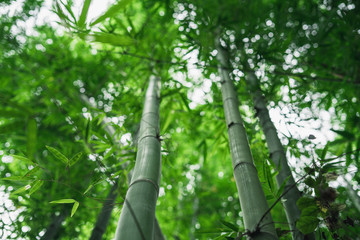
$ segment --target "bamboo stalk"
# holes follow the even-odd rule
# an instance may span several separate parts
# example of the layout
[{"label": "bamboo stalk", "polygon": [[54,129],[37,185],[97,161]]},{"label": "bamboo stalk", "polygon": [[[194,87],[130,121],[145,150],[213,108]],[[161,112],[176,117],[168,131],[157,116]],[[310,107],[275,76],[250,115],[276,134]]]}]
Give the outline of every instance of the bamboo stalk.
[{"label": "bamboo stalk", "polygon": [[103,235],[105,232],[111,217],[112,210],[113,210],[118,193],[117,191],[118,185],[116,182],[111,188],[108,194],[106,199],[103,204],[101,211],[98,216],[97,219],[96,223],[92,231],[92,233],[90,237],[90,240],[101,240]]},{"label": "bamboo stalk", "polygon": [[161,146],[159,136],[159,103],[160,79],[155,77],[151,77],[146,94],[143,112],[140,127],[138,145],[138,149],[134,171],[125,200],[118,224],[115,236],[116,240],[124,239],[143,240],[152,239],[154,232],[154,224],[156,203],[158,195],[160,181],[161,161],[161,155],[160,150]]},{"label": "bamboo stalk", "polygon": [[[246,133],[239,110],[239,105],[236,91],[233,82],[230,78],[230,72],[225,68],[229,63],[223,48],[220,43],[220,40],[217,36],[216,41],[216,47],[218,51],[217,58],[220,63],[219,70],[221,77],[221,89],[226,123],[228,127],[228,134],[233,167],[234,171],[234,175],[240,199],[240,203],[244,218],[244,223],[245,227],[248,232],[249,239],[278,239],[276,233],[275,227],[271,216],[269,212],[264,218],[263,217],[269,208],[254,164]],[[260,224],[259,222],[262,218],[263,219]],[[259,229],[256,228],[260,225]]]},{"label": "bamboo stalk", "polygon": [[[165,238],[163,234],[160,226],[158,221],[156,217],[155,216],[154,233],[154,240],[164,240]],[[103,125],[105,131],[111,136],[113,136],[113,141],[117,143],[117,144],[121,144],[115,136],[115,130],[111,125],[107,124],[105,124],[102,120],[101,124]],[[91,104],[87,96],[83,94],[80,96],[82,100],[86,105],[91,107],[95,108],[97,107],[93,104]],[[132,183],[131,182],[131,179],[133,174],[133,170],[127,174],[128,184]],[[95,227],[95,229],[98,222],[98,220],[95,226]],[[114,205],[112,205],[112,209],[111,210],[113,209]],[[99,216],[99,218],[101,214],[100,212]],[[108,196],[107,200],[109,198]],[[108,216],[111,217],[111,215]]]},{"label": "bamboo stalk", "polygon": [[[296,223],[300,216],[301,212],[297,206],[296,202],[301,196],[300,192],[294,183],[295,182],[288,164],[285,152],[283,147],[277,134],[277,131],[270,117],[270,115],[266,105],[266,101],[261,91],[258,80],[253,71],[248,71],[245,77],[251,95],[253,99],[255,109],[268,146],[270,157],[273,162],[276,166],[279,173],[276,176],[277,185],[280,187],[286,179],[288,179],[284,188],[284,192],[289,191],[282,198],[288,223],[294,240],[315,239],[314,234],[309,234],[305,237],[296,227]],[[245,66],[248,70],[249,67],[246,61],[244,61]]]}]

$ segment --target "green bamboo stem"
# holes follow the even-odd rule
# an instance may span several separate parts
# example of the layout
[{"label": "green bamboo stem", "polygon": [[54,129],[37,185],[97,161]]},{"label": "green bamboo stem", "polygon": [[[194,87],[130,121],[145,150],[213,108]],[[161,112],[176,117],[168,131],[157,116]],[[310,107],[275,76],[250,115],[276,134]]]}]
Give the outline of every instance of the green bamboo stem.
[{"label": "green bamboo stem", "polygon": [[109,222],[113,208],[114,208],[116,199],[118,195],[117,189],[119,184],[115,183],[111,188],[108,194],[106,199],[103,204],[101,211],[98,216],[97,219],[96,223],[92,231],[92,233],[89,239],[92,240],[101,240],[103,235],[105,232]]},{"label": "green bamboo stem", "polygon": [[[165,238],[163,234],[160,226],[158,221],[156,217],[155,216],[154,233],[154,240],[165,240]],[[113,141],[117,143],[117,144],[121,144],[119,140],[115,137],[115,128],[108,124],[105,124],[102,120],[101,124],[104,128],[104,129],[109,135],[113,137]],[[95,108],[96,108],[96,105],[95,104],[91,104],[87,96],[83,94],[81,94],[80,97],[83,102],[88,106]],[[131,179],[133,174],[133,170],[127,174],[128,184],[132,183],[131,182]],[[98,219],[101,215],[101,212],[100,215],[99,214]],[[96,229],[96,225],[97,225],[96,223],[95,227]],[[109,198],[110,197],[106,198],[109,199]],[[111,215],[108,216],[111,217]],[[99,222],[98,220],[97,223]],[[102,222],[104,221],[99,221]]]},{"label": "green bamboo stem", "polygon": [[[288,164],[285,152],[282,144],[277,134],[277,131],[271,119],[266,105],[266,101],[261,91],[258,80],[253,71],[248,71],[245,77],[250,93],[253,99],[255,109],[268,146],[270,157],[273,162],[277,167],[278,173],[276,176],[277,185],[280,187],[286,179],[288,179],[284,188],[284,192],[288,191],[282,198],[288,223],[294,240],[315,239],[314,234],[309,234],[305,237],[296,227],[296,222],[300,217],[301,212],[297,206],[296,202],[301,196],[300,192],[296,186],[295,182]],[[249,69],[249,65],[244,60],[245,68]]]},{"label": "green bamboo stem", "polygon": [[354,190],[352,184],[348,181],[347,181],[344,176],[344,178],[343,178],[346,183],[346,189],[351,200],[353,204],[358,211],[359,213],[360,211],[360,198],[357,192],[357,191]]},{"label": "green bamboo stem", "polygon": [[[233,82],[230,78],[230,73],[227,69],[228,61],[226,54],[220,44],[220,39],[216,38],[216,47],[218,51],[217,58],[220,62],[219,71],[221,76],[222,84],[221,89],[226,123],[228,127],[228,134],[235,179],[239,195],[241,208],[243,213],[245,228],[250,232],[256,232],[256,234],[247,237],[250,239],[278,239],[276,233],[275,227],[270,212],[263,219],[261,223],[258,222],[269,209],[256,169],[254,165],[252,156],[243,122],[239,110],[239,105],[236,91]],[[258,225],[260,228],[256,229]]]},{"label": "green bamboo stem", "polygon": [[125,200],[118,224],[115,236],[116,240],[130,239],[135,240],[153,239],[154,229],[155,210],[160,181],[161,161],[161,155],[160,150],[161,146],[159,138],[159,102],[160,82],[160,78],[151,77],[146,94],[143,112],[140,127],[138,145],[138,149],[134,171]]}]

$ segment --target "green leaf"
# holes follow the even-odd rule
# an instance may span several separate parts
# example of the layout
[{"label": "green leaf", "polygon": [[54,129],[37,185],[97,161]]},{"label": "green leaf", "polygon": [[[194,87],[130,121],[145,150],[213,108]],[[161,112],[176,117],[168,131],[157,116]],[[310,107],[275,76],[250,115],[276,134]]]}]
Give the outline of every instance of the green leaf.
[{"label": "green leaf", "polygon": [[28,185],[25,185],[27,186],[24,186],[11,193],[11,195],[13,195],[21,193],[27,190],[32,186]]},{"label": "green leaf", "polygon": [[309,177],[305,179],[304,182],[306,185],[312,188],[314,188],[316,185],[316,181],[311,177]]},{"label": "green leaf", "polygon": [[[321,170],[322,170],[323,174],[324,173],[332,171],[335,171],[339,169],[343,169],[343,166],[339,165],[345,161],[336,161],[338,162],[329,163],[323,166]],[[334,160],[333,158],[332,160]]]},{"label": "green leaf", "polygon": [[61,161],[65,164],[67,165],[68,163],[68,158],[67,158],[60,152],[56,149],[52,147],[48,146],[45,147],[54,155],[54,157]]},{"label": "green leaf", "polygon": [[71,217],[74,215],[77,210],[79,206],[79,202],[75,201],[75,202],[71,211]]},{"label": "green leaf", "polygon": [[313,216],[301,216],[299,220],[296,224],[296,227],[304,234],[308,234],[313,232],[319,224],[320,220],[317,217]]},{"label": "green leaf", "polygon": [[291,175],[287,177],[283,182],[277,191],[275,195],[277,199],[278,198],[283,194],[283,192],[285,187],[287,183],[291,176]]},{"label": "green leaf", "polygon": [[92,184],[88,186],[88,187],[83,194],[85,194],[89,191],[91,190],[94,185],[95,184]]},{"label": "green leaf", "polygon": [[184,93],[180,92],[178,93],[183,103],[186,108],[187,111],[190,112],[191,112],[191,110],[188,103],[188,100]]},{"label": "green leaf", "polygon": [[[173,122],[175,115],[174,113],[169,113],[171,114],[168,114],[167,113],[165,122],[162,126],[162,132],[166,132],[171,123]],[[171,109],[171,106],[169,106],[169,109]]]},{"label": "green leaf", "polygon": [[352,144],[350,141],[347,145],[346,152],[346,167],[347,167],[351,164],[352,160],[351,157],[352,153],[351,155],[352,149]]},{"label": "green leaf", "polygon": [[95,25],[105,20],[106,19],[111,17],[115,15],[116,14],[128,4],[133,0],[123,0],[115,4],[108,9],[105,13],[93,21],[90,25],[91,26]]},{"label": "green leaf", "polygon": [[32,180],[32,178],[23,176],[13,176],[9,177],[1,178],[2,180],[11,181],[28,181]]},{"label": "green leaf", "polygon": [[71,16],[72,17],[74,21],[71,21],[69,18],[69,20],[72,22],[74,22],[75,20],[75,24],[76,23],[76,19],[74,14],[71,8],[71,3],[70,1],[66,2],[68,3],[66,4],[61,1],[60,1],[62,4],[66,9]]},{"label": "green leaf", "polygon": [[266,200],[270,200],[276,198],[272,195],[266,195]]},{"label": "green leaf", "polygon": [[356,145],[355,158],[354,158],[356,163],[359,164],[360,147],[360,138],[358,138],[357,141]]},{"label": "green leaf", "polygon": [[98,33],[91,34],[89,35],[89,39],[92,41],[96,42],[107,43],[116,46],[127,46],[132,45],[134,44],[134,40],[131,38],[127,36],[122,36],[109,33],[105,33],[97,32]]},{"label": "green leaf", "polygon": [[330,143],[327,143],[324,148],[322,152],[321,153],[321,157],[320,155],[321,160],[324,160],[326,156],[327,150],[328,152],[329,144]]},{"label": "green leaf", "polygon": [[23,156],[15,155],[9,155],[11,156],[15,159],[22,161],[23,161],[29,164],[33,164],[34,162],[28,158]]},{"label": "green leaf", "polygon": [[104,160],[108,158],[117,150],[116,146],[113,146],[105,155],[103,159]]},{"label": "green leaf", "polygon": [[317,216],[317,215],[319,212],[319,208],[316,206],[312,205],[308,207],[307,207],[303,209],[302,208],[301,215],[302,216]]},{"label": "green leaf", "polygon": [[80,152],[76,154],[70,159],[69,164],[70,167],[74,165],[76,163],[81,159],[83,153],[81,152]]},{"label": "green leaf", "polygon": [[26,113],[21,111],[9,110],[0,109],[0,116],[6,118],[18,117],[22,117],[26,116]]},{"label": "green leaf", "polygon": [[85,133],[85,142],[88,143],[90,139],[89,140],[90,136],[91,126],[91,122],[90,117],[87,122]]},{"label": "green leaf", "polygon": [[355,135],[353,133],[343,130],[336,130],[332,129],[330,130],[338,134],[349,141],[351,141],[355,139]]},{"label": "green leaf", "polygon": [[72,199],[61,199],[59,200],[52,201],[49,203],[54,204],[62,204],[73,203],[77,202],[76,200]]},{"label": "green leaf", "polygon": [[296,202],[298,203],[296,203],[300,210],[304,209],[310,206],[316,206],[316,202],[314,198],[306,197],[302,197]]},{"label": "green leaf", "polygon": [[89,7],[91,3],[91,0],[85,0],[83,6],[78,22],[78,26],[81,30],[85,24],[86,19]]},{"label": "green leaf", "polygon": [[235,225],[229,222],[222,220],[220,220],[221,223],[231,229],[235,231],[236,232],[240,231],[239,230],[239,228]]},{"label": "green leaf", "polygon": [[33,168],[27,172],[27,173],[23,176],[28,177],[34,174],[40,170],[41,168],[38,166],[37,166]]},{"label": "green leaf", "polygon": [[39,189],[44,183],[45,182],[41,180],[38,180],[34,181],[32,184],[31,182],[31,186],[30,190],[29,195],[31,195]]}]

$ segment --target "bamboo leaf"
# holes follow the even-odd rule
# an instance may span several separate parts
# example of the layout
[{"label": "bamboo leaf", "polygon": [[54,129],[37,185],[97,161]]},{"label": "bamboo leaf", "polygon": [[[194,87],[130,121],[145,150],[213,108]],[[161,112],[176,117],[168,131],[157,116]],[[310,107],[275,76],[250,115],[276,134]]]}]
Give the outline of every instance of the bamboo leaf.
[{"label": "bamboo leaf", "polygon": [[30,195],[31,195],[39,189],[44,183],[45,182],[41,180],[37,180],[35,181],[31,184],[31,188],[29,194]]},{"label": "bamboo leaf", "polygon": [[62,4],[66,9],[73,19],[74,20],[70,22],[74,22],[76,25],[76,19],[74,14],[71,8],[70,2],[69,2],[66,4],[61,1],[60,1]]},{"label": "bamboo leaf", "polygon": [[9,155],[11,156],[15,159],[25,162],[29,164],[34,164],[34,162],[28,158],[23,156],[17,155]]},{"label": "bamboo leaf", "polygon": [[102,15],[93,21],[90,25],[91,26],[95,25],[103,21],[108,18],[109,18],[113,16],[126,6],[128,4],[133,0],[123,0],[112,6]]},{"label": "bamboo leaf", "polygon": [[85,24],[86,19],[89,7],[91,3],[91,0],[85,0],[83,6],[81,13],[79,18],[78,25],[79,28],[83,28],[83,27]]},{"label": "bamboo leaf", "polygon": [[76,154],[70,159],[69,164],[70,167],[74,165],[76,163],[81,159],[83,153],[81,152],[80,152]]},{"label": "bamboo leaf", "polygon": [[182,93],[180,92],[178,93],[182,101],[188,112],[191,112],[191,110],[189,106],[187,97]]},{"label": "bamboo leaf", "polygon": [[[164,122],[162,129],[164,130],[161,132],[166,132],[171,123],[172,123],[175,116],[175,114],[170,112],[170,114],[167,114],[167,119],[166,117],[165,124]],[[169,105],[169,109],[173,109],[170,107]]]},{"label": "bamboo leaf", "polygon": [[89,185],[88,187],[83,194],[85,194],[93,188],[94,184]]},{"label": "bamboo leaf", "polygon": [[109,33],[102,33],[99,32],[89,35],[89,38],[91,41],[105,43],[110,44],[116,46],[127,46],[132,45],[134,44],[134,40],[131,38],[127,36],[125,36],[117,35]]},{"label": "bamboo leaf", "polygon": [[330,130],[338,134],[343,137],[348,141],[351,141],[355,139],[355,135],[353,133],[343,130],[336,130],[332,129]]},{"label": "bamboo leaf", "polygon": [[235,225],[229,222],[222,220],[220,220],[221,223],[232,230],[235,230],[233,231],[238,232],[239,230],[239,228]]},{"label": "bamboo leaf", "polygon": [[91,123],[90,117],[87,122],[85,133],[85,142],[88,143],[90,139],[89,140],[90,135],[91,127],[90,129],[91,125],[90,123]]},{"label": "bamboo leaf", "polygon": [[52,153],[54,157],[61,161],[65,164],[67,165],[68,163],[68,158],[65,157],[61,152],[54,148],[49,146],[46,146],[47,149]]},{"label": "bamboo leaf", "polygon": [[103,159],[104,160],[110,157],[116,150],[116,146],[113,146],[105,155]]},{"label": "bamboo leaf", "polygon": [[11,193],[11,195],[13,195],[21,193],[27,190],[32,186],[28,185],[25,185],[27,186],[24,186]]},{"label": "bamboo leaf", "polygon": [[75,202],[72,209],[71,213],[71,217],[74,215],[77,210],[79,206],[79,202],[75,201]]},{"label": "bamboo leaf", "polygon": [[29,181],[33,179],[33,178],[22,176],[13,176],[9,177],[1,178],[2,180],[9,181]]},{"label": "bamboo leaf", "polygon": [[49,203],[54,204],[61,204],[74,203],[77,201],[73,199],[61,199],[59,200],[52,201]]},{"label": "bamboo leaf", "polygon": [[35,166],[35,167],[28,171],[24,176],[24,177],[28,177],[34,174],[40,170],[41,168],[39,166]]},{"label": "bamboo leaf", "polygon": [[287,183],[291,176],[288,176],[282,183],[278,190],[277,191],[275,195],[277,199],[278,198],[283,194],[283,192],[285,187]]},{"label": "bamboo leaf", "polygon": [[359,164],[360,147],[360,138],[358,138],[357,141],[356,145],[355,160],[356,164]]},{"label": "bamboo leaf", "polygon": [[346,167],[348,167],[351,163],[352,161],[350,152],[351,153],[352,151],[352,144],[350,141],[347,145],[346,152]]},{"label": "bamboo leaf", "polygon": [[322,161],[324,158],[325,160],[326,154],[327,152],[329,147],[329,143],[327,143],[324,148],[322,152],[320,157]]}]

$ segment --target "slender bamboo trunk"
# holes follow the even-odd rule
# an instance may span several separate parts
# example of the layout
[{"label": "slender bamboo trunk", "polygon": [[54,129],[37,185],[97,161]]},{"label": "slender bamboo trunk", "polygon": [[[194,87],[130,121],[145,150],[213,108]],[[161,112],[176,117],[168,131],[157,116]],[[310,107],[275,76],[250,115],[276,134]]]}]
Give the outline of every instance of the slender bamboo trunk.
[{"label": "slender bamboo trunk", "polygon": [[[301,212],[297,206],[296,202],[301,196],[300,192],[296,186],[295,182],[288,164],[285,152],[277,133],[277,131],[271,119],[267,108],[266,101],[263,95],[257,78],[253,71],[248,71],[245,77],[249,91],[253,99],[255,109],[268,146],[270,158],[276,166],[279,173],[276,176],[277,185],[280,187],[286,179],[288,179],[284,188],[284,192],[288,191],[282,198],[282,200],[289,225],[292,235],[293,240],[315,239],[314,233],[309,234],[305,237],[296,227],[296,222],[300,217]],[[249,70],[249,65],[244,60],[245,66],[243,66]]]},{"label": "slender bamboo trunk", "polygon": [[[155,216],[154,233],[154,240],[165,240],[165,238],[163,234],[158,221],[156,217]],[[113,136],[113,141],[119,143],[117,144],[121,144],[115,137],[115,129],[110,125],[105,124],[102,122],[101,122],[106,132],[111,136]],[[81,100],[88,106],[95,107],[93,108],[97,107],[93,104],[91,104],[87,96],[83,94],[81,95],[80,96]],[[130,185],[133,172],[133,170],[127,174],[128,184]],[[111,212],[110,212],[109,217],[111,216]],[[112,212],[113,206],[113,204],[111,210]],[[108,198],[106,199],[109,199],[109,195]],[[110,195],[111,191],[109,194]]]},{"label": "slender bamboo trunk", "polygon": [[138,149],[134,171],[125,200],[118,224],[115,236],[116,240],[130,239],[134,240],[138,240],[153,239],[154,229],[155,211],[159,188],[160,181],[161,159],[159,133],[159,103],[160,79],[155,77],[151,77],[146,94],[143,113],[140,126],[138,145]]},{"label": "slender bamboo trunk", "polygon": [[358,211],[359,213],[360,211],[360,198],[358,194],[353,188],[352,184],[344,178],[343,179],[345,180],[346,184],[346,189],[351,200],[353,204]]},{"label": "slender bamboo trunk", "polygon": [[244,223],[246,230],[256,234],[248,235],[248,239],[277,239],[276,231],[262,187],[255,168],[245,129],[243,125],[243,121],[240,115],[237,94],[233,82],[230,78],[230,72],[226,68],[228,65],[228,60],[224,51],[220,44],[220,39],[216,38],[216,47],[218,51],[217,57],[221,65],[219,71],[221,75],[222,85],[221,89],[226,122],[228,129],[228,133],[235,179],[240,199],[240,203],[244,218]]},{"label": "slender bamboo trunk", "polygon": [[90,240],[101,240],[103,235],[105,232],[111,216],[112,211],[114,207],[115,202],[118,195],[117,188],[118,188],[118,184],[116,183],[111,187],[110,191],[107,196],[106,200],[104,201],[102,209],[97,218],[97,220],[90,237]]},{"label": "slender bamboo trunk", "polygon": [[63,221],[66,219],[67,215],[67,211],[63,210],[58,216],[54,216],[52,219],[52,221],[46,231],[41,240],[53,240],[59,234]]}]

